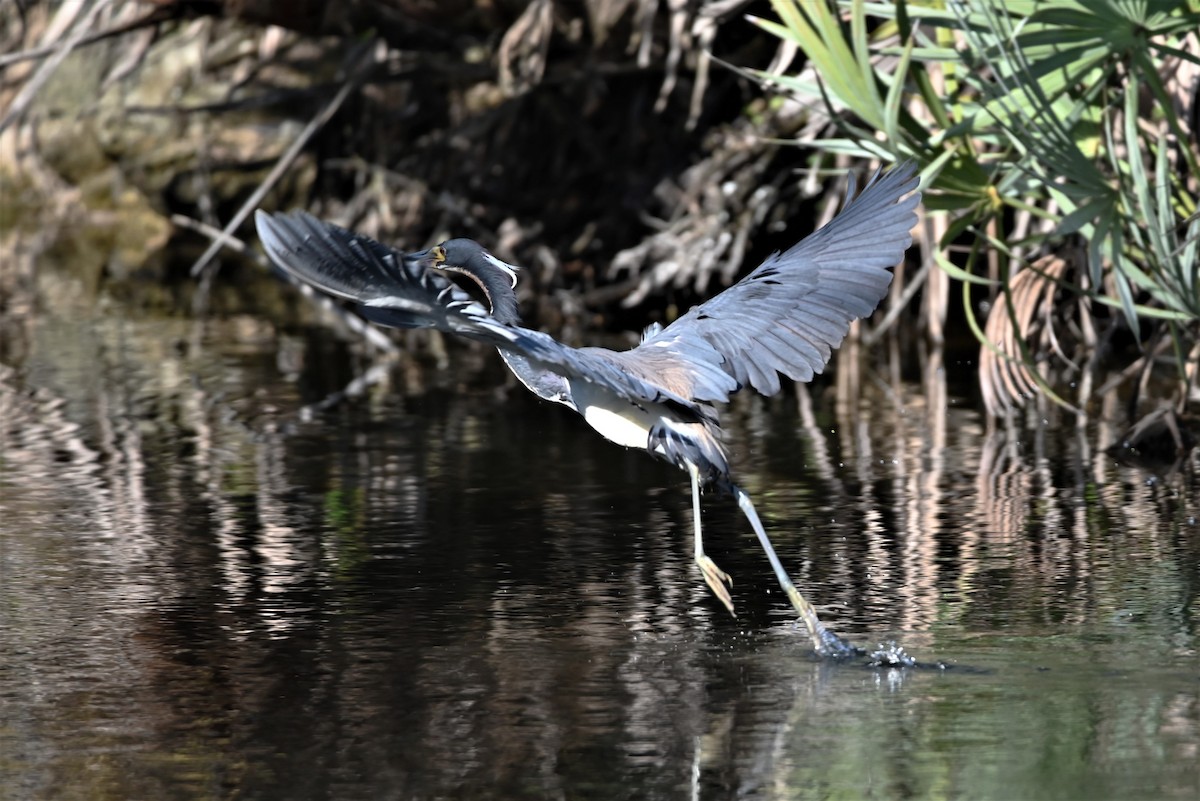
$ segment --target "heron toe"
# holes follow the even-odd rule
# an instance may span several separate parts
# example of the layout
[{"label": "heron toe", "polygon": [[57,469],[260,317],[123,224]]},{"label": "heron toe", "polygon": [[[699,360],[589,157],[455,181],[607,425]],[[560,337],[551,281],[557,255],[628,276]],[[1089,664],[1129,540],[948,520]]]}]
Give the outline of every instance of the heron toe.
[{"label": "heron toe", "polygon": [[814,607],[793,587],[787,588],[787,594],[808,632],[815,651],[820,655],[838,658],[849,658],[862,654],[862,650],[845,641],[826,628],[819,618]]},{"label": "heron toe", "polygon": [[710,589],[725,606],[731,615],[735,615],[734,606],[731,596],[726,585],[732,586],[732,578],[722,570],[706,555],[697,556],[696,561]]}]

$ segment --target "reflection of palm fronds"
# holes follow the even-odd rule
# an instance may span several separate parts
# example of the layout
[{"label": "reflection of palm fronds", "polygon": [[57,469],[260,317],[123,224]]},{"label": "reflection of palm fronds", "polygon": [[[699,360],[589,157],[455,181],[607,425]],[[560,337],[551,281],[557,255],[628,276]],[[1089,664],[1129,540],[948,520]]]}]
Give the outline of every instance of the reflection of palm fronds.
[{"label": "reflection of palm fronds", "polygon": [[998,416],[1022,404],[1024,400],[1035,395],[1042,378],[1035,373],[1036,368],[1029,344],[1034,336],[1035,320],[1042,320],[1041,334],[1044,340],[1053,340],[1052,314],[1055,291],[1066,270],[1066,261],[1052,254],[1010,275],[1007,291],[998,297],[988,316],[985,331],[986,341],[980,351],[980,378],[983,397],[989,413]]}]

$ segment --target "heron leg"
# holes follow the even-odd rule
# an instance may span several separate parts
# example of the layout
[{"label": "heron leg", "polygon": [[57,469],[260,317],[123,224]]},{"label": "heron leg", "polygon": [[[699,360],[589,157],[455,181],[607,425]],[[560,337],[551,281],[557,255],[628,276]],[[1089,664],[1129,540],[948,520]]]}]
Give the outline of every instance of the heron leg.
[{"label": "heron leg", "polygon": [[702,539],[702,529],[700,499],[700,483],[698,469],[689,463],[688,469],[691,479],[694,525],[695,561],[702,573],[708,586],[729,611],[731,615],[734,614],[734,605],[726,584],[732,585],[732,578],[723,571],[704,553]]},{"label": "heron leg", "polygon": [[861,654],[861,650],[845,641],[827,629],[820,620],[814,608],[799,592],[784,569],[764,529],[748,494],[736,486],[731,485],[740,509],[749,521],[764,550],[780,584],[806,627],[815,651],[822,656],[845,657],[855,656]]}]

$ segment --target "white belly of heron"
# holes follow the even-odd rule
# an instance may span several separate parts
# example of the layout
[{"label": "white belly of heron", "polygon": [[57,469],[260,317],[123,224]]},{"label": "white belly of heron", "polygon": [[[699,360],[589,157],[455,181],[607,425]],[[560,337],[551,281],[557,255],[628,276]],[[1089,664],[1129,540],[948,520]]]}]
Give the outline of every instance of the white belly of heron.
[{"label": "white belly of heron", "polygon": [[586,381],[571,381],[571,394],[576,408],[590,426],[607,439],[624,447],[647,449],[650,429],[662,420],[661,410],[652,405],[644,408],[633,404],[605,389]]}]

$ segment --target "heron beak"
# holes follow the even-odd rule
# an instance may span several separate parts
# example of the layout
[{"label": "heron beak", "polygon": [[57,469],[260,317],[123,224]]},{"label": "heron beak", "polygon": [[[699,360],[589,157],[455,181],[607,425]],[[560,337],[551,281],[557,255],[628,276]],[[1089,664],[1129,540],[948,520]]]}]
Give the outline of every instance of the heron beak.
[{"label": "heron beak", "polygon": [[421,269],[438,269],[443,265],[446,259],[446,254],[444,248],[439,245],[420,252],[405,254],[404,259],[407,261],[416,261]]}]

